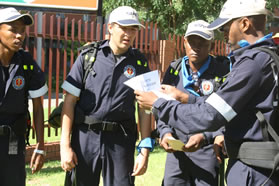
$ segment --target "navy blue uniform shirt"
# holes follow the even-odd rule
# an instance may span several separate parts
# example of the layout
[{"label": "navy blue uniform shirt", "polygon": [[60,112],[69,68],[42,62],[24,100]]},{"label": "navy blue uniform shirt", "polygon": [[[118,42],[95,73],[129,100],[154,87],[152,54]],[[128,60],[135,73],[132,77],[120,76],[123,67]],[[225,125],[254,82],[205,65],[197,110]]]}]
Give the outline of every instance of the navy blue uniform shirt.
[{"label": "navy blue uniform shirt", "polygon": [[156,101],[153,106],[159,110],[158,116],[161,120],[186,133],[194,133],[208,130],[213,131],[225,125],[225,140],[229,140],[237,143],[244,141],[261,141],[263,138],[260,126],[255,114],[259,110],[263,113],[266,118],[276,130],[279,126],[275,126],[275,112],[273,108],[273,97],[275,93],[275,82],[272,73],[270,57],[271,56],[266,53],[252,48],[263,46],[273,46],[274,44],[271,38],[263,41],[234,51],[234,55],[231,56],[232,68],[230,73],[226,80],[216,93],[211,94],[208,98],[198,98],[197,103],[195,104],[182,104],[177,101],[167,101],[161,98]]},{"label": "navy blue uniform shirt", "polygon": [[[12,58],[10,65],[7,69],[7,67],[0,66],[0,82],[1,88],[5,87],[0,94],[0,125],[7,125],[12,123],[16,120],[18,115],[26,112],[27,106],[25,102],[25,91],[26,81],[24,77],[23,59],[27,60],[25,56],[30,54],[16,52]],[[31,76],[29,82],[29,87],[27,87],[28,93],[31,98],[36,98],[41,96],[45,94],[48,89],[45,83],[45,78],[44,74],[36,62],[32,58],[32,61],[28,61],[28,68],[33,67],[33,70],[31,70]]]},{"label": "navy blue uniform shirt", "polygon": [[[27,108],[26,96],[29,94],[29,97],[36,98],[42,96],[46,93],[48,89],[45,83],[45,78],[44,74],[40,68],[37,64],[28,53],[24,52],[16,52],[12,58],[9,67],[0,66],[0,83],[1,87],[0,102],[0,125],[12,125],[22,114],[26,114]],[[8,155],[8,136],[1,136],[0,141],[1,155]],[[24,68],[22,64],[28,64],[28,68],[34,69],[30,71],[29,82],[27,86],[26,80],[24,76]],[[19,142],[19,153],[25,150],[24,136],[18,136]],[[24,92],[28,90],[28,94]],[[5,87],[4,90],[1,88]],[[25,56],[29,55],[29,57]]]},{"label": "navy blue uniform shirt", "polygon": [[62,86],[63,89],[75,96],[80,98],[77,103],[80,108],[84,111],[85,115],[92,116],[98,119],[108,121],[135,121],[135,110],[134,103],[135,97],[133,89],[130,88],[123,83],[133,77],[149,71],[146,58],[135,49],[129,48],[125,54],[118,56],[118,61],[109,46],[109,41],[104,41],[99,48],[97,53],[96,60],[94,63],[93,68],[96,73],[95,77],[90,73],[87,77],[84,90],[82,90],[82,81],[84,73],[83,66],[84,62],[82,56],[85,53],[81,53],[78,57],[66,79]]},{"label": "navy blue uniform shirt", "polygon": [[[211,94],[212,92],[217,90],[221,83],[217,82],[220,79],[224,76],[229,73],[229,59],[225,60],[225,58],[221,60],[219,58],[217,61],[215,57],[210,57],[210,63],[208,67],[200,77],[199,76],[200,88],[201,89],[199,92],[200,96],[207,96]],[[189,94],[189,104],[192,104],[196,102],[196,96],[192,94],[183,87],[183,79],[182,70],[180,70],[179,75],[175,79],[173,78],[174,74],[169,73],[173,65],[170,65],[169,69],[165,72],[167,72],[164,77],[162,84],[168,84],[174,86],[178,89]],[[172,133],[175,132],[175,133],[179,139],[186,143],[188,140],[190,136],[186,133],[183,132],[185,131],[176,130],[170,127],[170,126],[159,120],[157,125],[160,132],[160,137],[162,138],[164,134],[168,133]],[[215,137],[219,135],[223,135],[223,129],[221,129],[215,132],[205,132],[204,135],[206,136],[207,142],[205,143],[212,143]],[[186,67],[189,71],[190,67],[187,59],[186,63]],[[218,79],[216,82],[216,77]],[[174,63],[176,62],[171,62]]]}]

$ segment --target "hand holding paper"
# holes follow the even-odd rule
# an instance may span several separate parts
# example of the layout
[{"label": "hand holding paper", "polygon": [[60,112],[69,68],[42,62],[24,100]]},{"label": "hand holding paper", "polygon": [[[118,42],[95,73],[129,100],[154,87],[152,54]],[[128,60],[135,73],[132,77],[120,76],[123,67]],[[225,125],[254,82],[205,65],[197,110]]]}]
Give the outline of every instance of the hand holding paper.
[{"label": "hand holding paper", "polygon": [[154,94],[160,98],[163,98],[167,100],[175,100],[172,97],[162,92],[160,92],[160,86],[161,88],[160,81],[158,70],[154,70],[156,71],[153,71],[139,75],[130,79],[123,83],[126,85],[130,87],[135,90],[138,90],[146,92],[150,91],[154,92]]},{"label": "hand holding paper", "polygon": [[185,144],[180,140],[176,139],[172,137],[168,137],[167,139],[167,143],[168,143],[170,147],[172,147],[173,150],[178,151],[183,151]]}]

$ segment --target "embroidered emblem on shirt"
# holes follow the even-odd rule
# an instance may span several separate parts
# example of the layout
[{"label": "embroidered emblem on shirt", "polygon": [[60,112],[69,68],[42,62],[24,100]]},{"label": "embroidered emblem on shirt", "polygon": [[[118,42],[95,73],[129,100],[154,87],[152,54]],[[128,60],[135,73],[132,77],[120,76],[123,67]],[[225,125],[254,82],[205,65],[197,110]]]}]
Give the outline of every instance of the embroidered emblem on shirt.
[{"label": "embroidered emblem on shirt", "polygon": [[17,90],[21,90],[24,86],[25,84],[25,80],[23,76],[17,76],[13,78],[12,84],[13,88]]},{"label": "embroidered emblem on shirt", "polygon": [[202,80],[201,86],[201,90],[203,95],[209,95],[213,92],[214,88],[214,86],[212,82],[207,80],[203,81]]},{"label": "embroidered emblem on shirt", "polygon": [[124,69],[124,74],[127,78],[131,78],[135,76],[136,75],[136,71],[135,67],[131,66],[132,65],[127,65]]}]

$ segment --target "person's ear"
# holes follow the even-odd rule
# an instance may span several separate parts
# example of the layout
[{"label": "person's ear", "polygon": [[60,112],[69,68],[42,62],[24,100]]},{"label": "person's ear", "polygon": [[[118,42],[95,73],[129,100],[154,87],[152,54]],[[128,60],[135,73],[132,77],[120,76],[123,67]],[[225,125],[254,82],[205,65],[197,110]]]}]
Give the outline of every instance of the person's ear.
[{"label": "person's ear", "polygon": [[188,42],[187,39],[187,37],[184,37],[184,47],[186,50],[186,46]]},{"label": "person's ear", "polygon": [[239,27],[242,31],[243,32],[247,32],[245,31],[249,30],[250,26],[251,28],[251,23],[249,19],[247,17],[243,17],[240,21],[239,23]]},{"label": "person's ear", "polygon": [[108,24],[108,31],[111,36],[112,32],[113,24]]}]

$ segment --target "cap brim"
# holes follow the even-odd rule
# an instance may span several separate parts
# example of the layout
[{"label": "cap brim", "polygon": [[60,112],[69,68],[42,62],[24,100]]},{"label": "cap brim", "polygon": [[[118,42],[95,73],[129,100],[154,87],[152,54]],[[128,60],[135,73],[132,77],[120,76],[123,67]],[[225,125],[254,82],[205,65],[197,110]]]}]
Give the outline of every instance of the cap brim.
[{"label": "cap brim", "polygon": [[138,22],[137,22],[134,20],[120,20],[122,21],[117,21],[115,22],[122,26],[138,26],[144,28],[146,27],[144,26]]},{"label": "cap brim", "polygon": [[20,19],[23,18],[23,20],[24,24],[28,26],[33,25],[33,21],[34,23],[32,16],[28,14],[23,14],[19,15],[13,16],[6,20],[2,22],[0,22],[1,23],[7,23],[15,21]]},{"label": "cap brim", "polygon": [[199,31],[193,31],[188,33],[184,36],[187,37],[191,35],[196,35],[201,37],[207,40],[209,40],[213,39],[213,37],[203,32]]},{"label": "cap brim", "polygon": [[227,23],[231,20],[233,19],[231,18],[218,18],[209,25],[208,26],[207,28],[210,30],[215,30],[219,28]]}]

